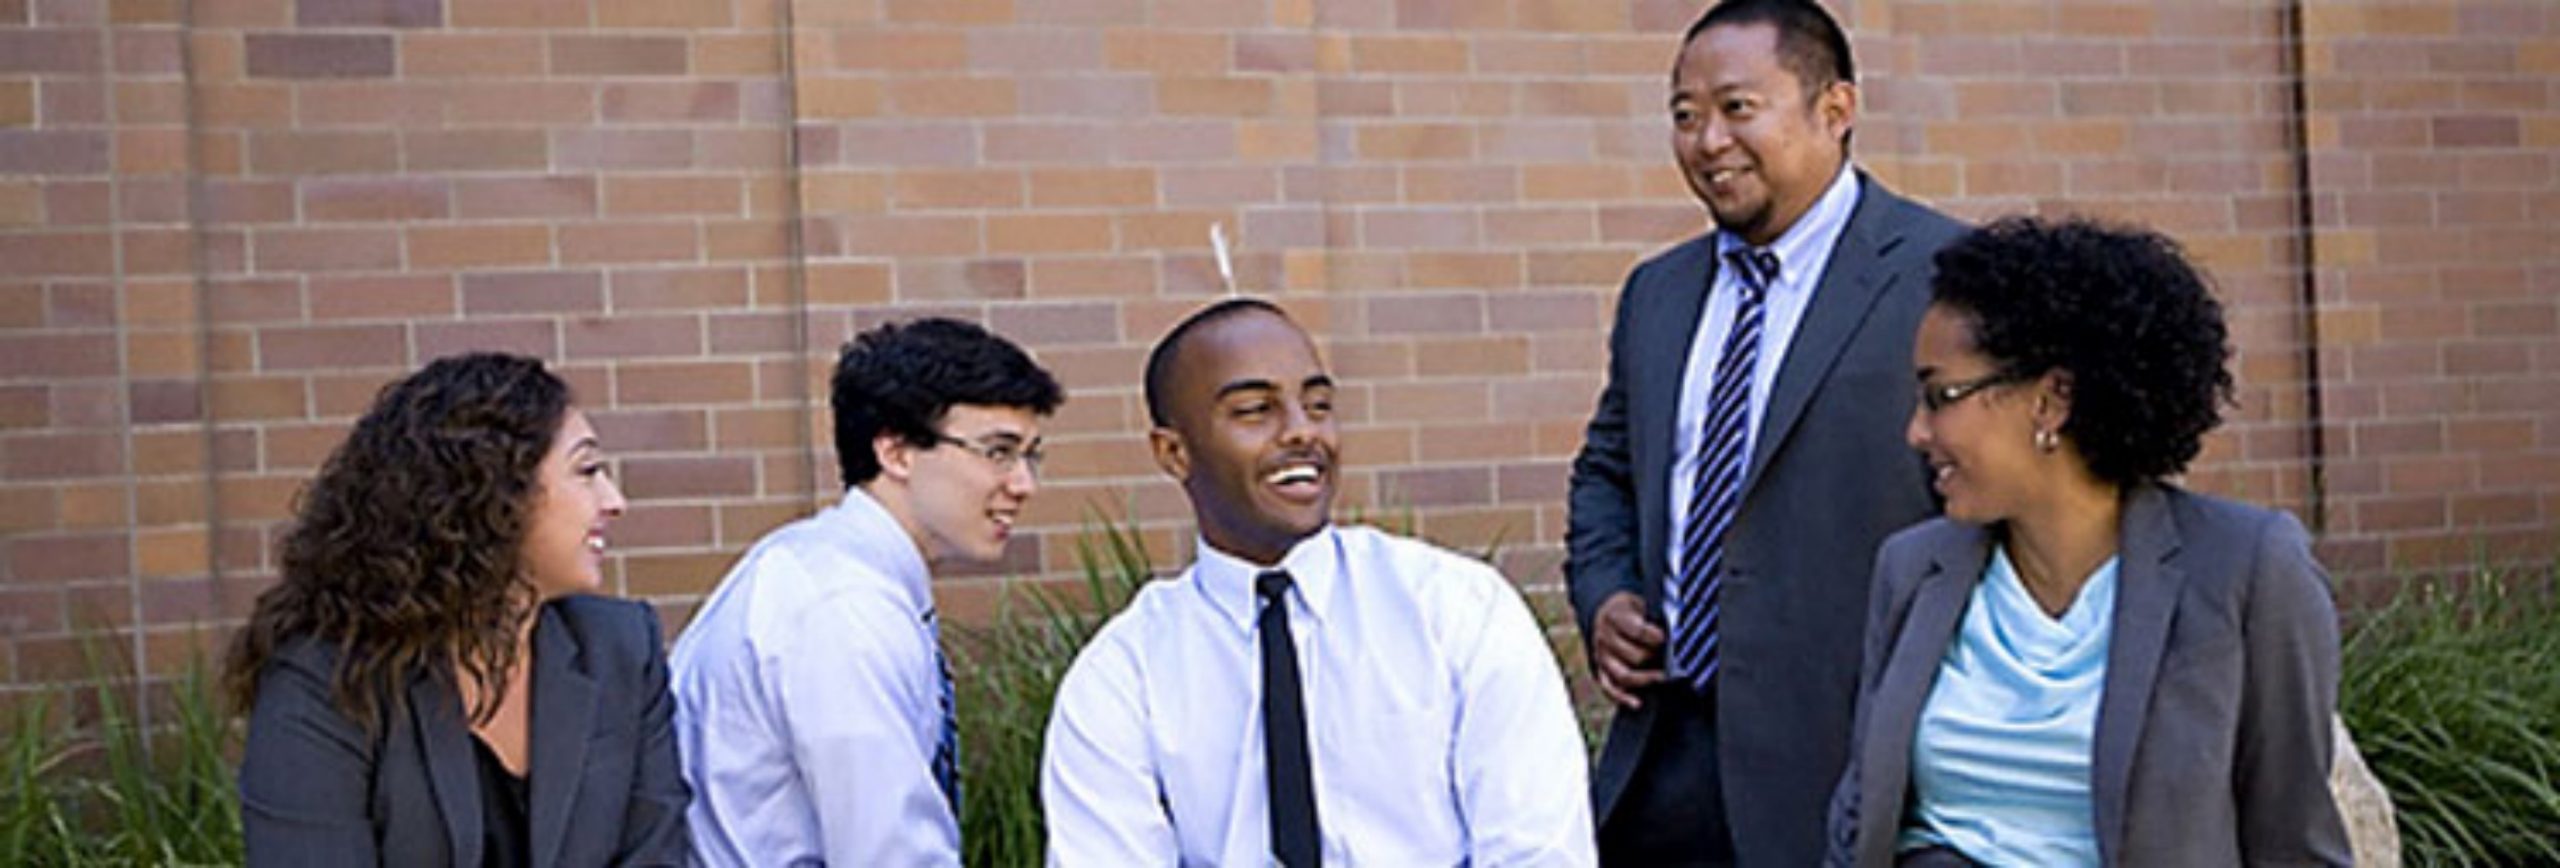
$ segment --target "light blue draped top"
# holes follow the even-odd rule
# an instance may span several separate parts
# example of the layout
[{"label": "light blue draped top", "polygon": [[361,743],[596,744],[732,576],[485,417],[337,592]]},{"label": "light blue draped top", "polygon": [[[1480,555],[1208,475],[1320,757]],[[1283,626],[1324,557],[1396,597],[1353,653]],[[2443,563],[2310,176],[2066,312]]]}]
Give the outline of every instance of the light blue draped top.
[{"label": "light blue draped top", "polygon": [[2099,865],[2090,780],[2094,732],[2104,679],[2118,579],[2118,559],[2111,557],[2091,574],[2068,609],[2058,618],[2046,614],[2028,592],[2002,546],[1997,546],[1972,595],[1957,636],[1942,660],[1913,740],[1912,779],[1917,799],[1896,849],[1945,844],[1982,865]]}]

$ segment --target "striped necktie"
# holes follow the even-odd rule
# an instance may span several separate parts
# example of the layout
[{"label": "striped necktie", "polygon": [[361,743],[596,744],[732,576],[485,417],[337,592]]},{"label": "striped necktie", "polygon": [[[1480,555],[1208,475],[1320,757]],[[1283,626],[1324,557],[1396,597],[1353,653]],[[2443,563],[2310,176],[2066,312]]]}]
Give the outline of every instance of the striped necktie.
[{"label": "striped necktie", "polygon": [[942,653],[939,638],[938,622],[931,611],[925,617],[933,633],[939,689],[940,730],[932,762],[932,769],[938,785],[945,795],[955,820],[961,816],[961,784],[959,772],[959,751],[954,699],[954,687],[947,659]]},{"label": "striped necktie", "polygon": [[1719,354],[1700,437],[1700,455],[1682,538],[1682,555],[1670,599],[1671,642],[1670,661],[1673,676],[1702,691],[1710,684],[1718,666],[1719,598],[1725,539],[1738,510],[1748,453],[1751,384],[1756,371],[1762,335],[1766,292],[1778,266],[1775,255],[1763,249],[1734,249],[1726,254],[1740,291],[1734,321]]}]

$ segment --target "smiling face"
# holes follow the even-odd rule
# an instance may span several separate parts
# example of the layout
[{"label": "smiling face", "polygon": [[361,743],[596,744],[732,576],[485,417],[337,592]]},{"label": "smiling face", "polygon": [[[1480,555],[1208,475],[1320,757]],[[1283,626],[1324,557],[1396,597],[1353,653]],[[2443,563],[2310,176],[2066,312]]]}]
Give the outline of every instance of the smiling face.
[{"label": "smiling face", "polygon": [[1197,326],[1178,347],[1167,403],[1171,425],[1152,430],[1149,440],[1159,466],[1180,482],[1190,498],[1203,539],[1220,550],[1260,564],[1276,564],[1290,547],[1326,525],[1337,482],[1338,436],[1333,412],[1334,386],[1307,335],[1286,318],[1268,311],[1247,309]]},{"label": "smiling face", "polygon": [[607,525],[624,511],[626,502],[607,469],[593,428],[581,411],[571,407],[536,473],[538,482],[527,518],[521,556],[524,572],[542,600],[594,591],[602,587]]},{"label": "smiling face", "polygon": [[1847,152],[1842,138],[1854,121],[1857,88],[1848,82],[1835,82],[1809,98],[1802,81],[1779,61],[1777,27],[1764,23],[1717,25],[1702,32],[1684,47],[1674,71],[1671,100],[1672,146],[1687,183],[1721,227],[1758,246],[1774,242],[1818,200],[1842,166]]},{"label": "smiling face", "polygon": [[872,443],[882,466],[881,475],[865,486],[900,521],[930,566],[956,560],[982,564],[999,561],[1025,504],[1039,486],[1029,461],[1016,460],[1003,467],[987,453],[1035,451],[1041,439],[1038,413],[1025,407],[955,404],[946,409],[937,428],[947,440],[922,448],[890,433],[880,434]]},{"label": "smiling face", "polygon": [[1948,517],[1973,524],[1988,524],[2013,518],[2035,507],[2037,498],[2050,492],[2054,456],[2037,451],[2036,430],[2058,430],[2067,408],[2057,388],[2058,374],[2007,382],[1999,380],[2000,366],[1975,348],[1972,316],[1943,305],[1932,305],[1925,313],[1914,341],[1914,368],[1918,389],[1929,390],[1981,383],[1933,410],[1926,399],[1916,402],[1906,430],[1906,441],[1926,458]]}]

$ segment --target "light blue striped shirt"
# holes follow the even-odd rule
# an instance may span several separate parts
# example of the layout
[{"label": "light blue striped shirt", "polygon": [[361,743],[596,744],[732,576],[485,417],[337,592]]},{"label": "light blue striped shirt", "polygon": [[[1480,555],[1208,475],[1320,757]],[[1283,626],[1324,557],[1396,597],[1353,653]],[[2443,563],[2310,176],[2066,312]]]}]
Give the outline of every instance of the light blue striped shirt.
[{"label": "light blue striped shirt", "polygon": [[[1744,453],[1747,461],[1756,445],[1765,407],[1796,332],[1820,284],[1835,248],[1862,196],[1857,173],[1845,160],[1823,195],[1768,248],[1778,258],[1779,272],[1766,288],[1760,346],[1746,398]],[[1687,521],[1699,465],[1705,458],[1703,427],[1722,348],[1738,317],[1741,283],[1736,270],[1725,265],[1724,254],[1749,246],[1730,232],[1719,232],[1715,242],[1717,265],[1685,363],[1673,437],[1675,461],[1666,480],[1669,494],[1667,564],[1682,564]],[[1677,595],[1666,595],[1664,603],[1668,617],[1676,623],[1682,616]]]},{"label": "light blue striped shirt", "polygon": [[2090,780],[2095,725],[2103,687],[2117,586],[2118,559],[2111,557],[2092,573],[2061,618],[2046,614],[2024,587],[2003,547],[1997,547],[1974,591],[1957,636],[1942,661],[1913,740],[1912,775],[1916,796],[1911,824],[1901,833],[1898,850],[1942,843],[1985,865],[2099,865]]}]

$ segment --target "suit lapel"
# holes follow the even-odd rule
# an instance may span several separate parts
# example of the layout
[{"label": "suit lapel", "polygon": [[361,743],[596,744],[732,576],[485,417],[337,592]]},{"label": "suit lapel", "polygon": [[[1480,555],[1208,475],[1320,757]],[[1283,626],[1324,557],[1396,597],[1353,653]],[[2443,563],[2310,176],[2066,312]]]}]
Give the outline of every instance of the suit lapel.
[{"label": "suit lapel", "polygon": [[532,696],[530,785],[531,799],[529,822],[533,865],[554,865],[563,842],[575,795],[581,783],[596,694],[595,681],[584,671],[581,649],[553,606],[541,607],[534,645]]},{"label": "suit lapel", "polygon": [[1931,572],[1921,579],[1886,657],[1887,666],[1874,690],[1862,760],[1860,787],[1861,823],[1861,849],[1875,852],[1876,858],[1859,864],[1888,864],[1890,849],[1906,807],[1902,802],[1909,785],[1909,761],[1919,713],[1934,684],[1935,677],[1988,558],[1989,537],[1985,530],[1970,527],[1961,540],[1933,553]]},{"label": "suit lapel", "polygon": [[[1681,390],[1689,352],[1701,323],[1705,301],[1715,276],[1715,233],[1711,232],[1681,245],[1662,268],[1665,287],[1633,297],[1645,299],[1646,309],[1636,312],[1632,326],[1639,331],[1626,346],[1659,355],[1630,362],[1629,425],[1641,483],[1640,501],[1650,500],[1651,508],[1639,509],[1640,520],[1648,526],[1639,539],[1665,540],[1670,487],[1687,481],[1672,479]],[[1648,545],[1638,555],[1654,576],[1667,576],[1669,568],[1665,545]],[[1657,613],[1663,582],[1644,583]]]},{"label": "suit lapel", "polygon": [[1859,175],[1860,197],[1846,223],[1793,337],[1765,407],[1746,477],[1746,491],[1755,484],[1833,365],[1866,318],[1876,299],[1899,278],[1879,265],[1902,240],[1902,232],[1881,216],[1900,201],[1887,190]]},{"label": "suit lapel", "polygon": [[2143,484],[2128,494],[2122,519],[2121,560],[2115,612],[2094,745],[2092,787],[2102,862],[2115,862],[2123,852],[2126,800],[2130,770],[2141,738],[2166,641],[2186,575],[2177,562],[2181,542],[2161,487]]},{"label": "suit lapel", "polygon": [[478,763],[458,695],[443,678],[423,677],[411,681],[406,704],[418,743],[417,748],[426,767],[435,804],[443,819],[455,865],[477,865],[481,862],[484,831]]}]

